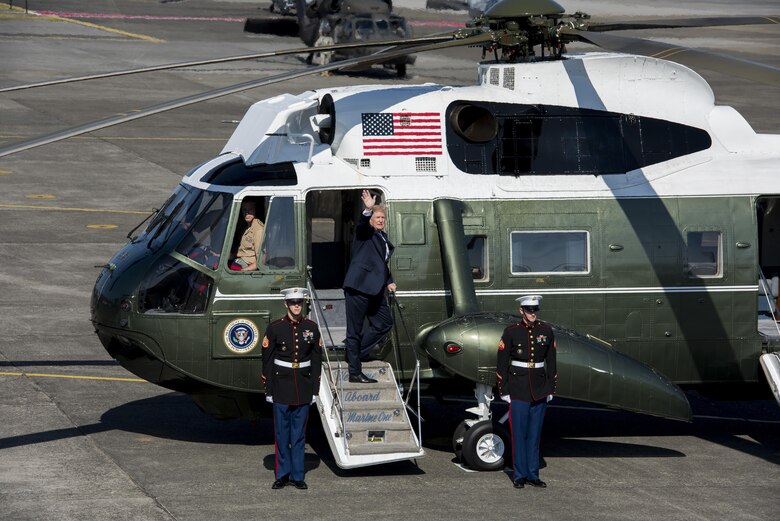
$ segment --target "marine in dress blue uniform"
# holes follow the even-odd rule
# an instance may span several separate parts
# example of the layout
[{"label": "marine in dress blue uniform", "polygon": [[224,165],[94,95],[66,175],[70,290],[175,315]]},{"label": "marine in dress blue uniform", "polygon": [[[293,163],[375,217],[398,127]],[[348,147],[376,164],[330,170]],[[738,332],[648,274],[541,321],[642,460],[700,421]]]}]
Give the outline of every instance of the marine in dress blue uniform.
[{"label": "marine in dress blue uniform", "polygon": [[539,450],[543,421],[547,403],[555,392],[557,378],[555,337],[552,328],[547,324],[536,319],[542,295],[527,295],[519,298],[522,321],[505,329],[498,347],[497,364],[498,391],[502,399],[510,403],[510,422],[512,441],[514,473],[512,482],[516,488],[523,488],[526,483],[539,487],[546,487],[546,483],[539,478]]},{"label": "marine in dress blue uniform", "polygon": [[278,489],[290,484],[300,489],[308,488],[304,480],[305,433],[310,404],[314,403],[319,390],[321,370],[322,352],[321,336],[317,324],[305,317],[304,307],[309,291],[303,288],[290,288],[282,291],[287,309],[286,315],[268,326],[263,339],[263,381],[266,392],[266,400],[273,404],[276,461],[275,478],[272,488]]},{"label": "marine in dress blue uniform", "polygon": [[[384,231],[385,223],[385,211],[376,205],[376,197],[371,195],[367,190],[363,190],[361,197],[364,203],[365,208],[356,227],[352,258],[345,277],[344,283],[347,330],[345,344],[348,362],[350,382],[373,383],[377,382],[362,373],[362,362],[368,359],[373,348],[392,328],[393,323],[391,314],[385,298],[385,289],[395,293],[396,287],[388,266],[389,260],[395,248]],[[369,320],[368,328],[364,333],[363,328],[365,319]]]}]

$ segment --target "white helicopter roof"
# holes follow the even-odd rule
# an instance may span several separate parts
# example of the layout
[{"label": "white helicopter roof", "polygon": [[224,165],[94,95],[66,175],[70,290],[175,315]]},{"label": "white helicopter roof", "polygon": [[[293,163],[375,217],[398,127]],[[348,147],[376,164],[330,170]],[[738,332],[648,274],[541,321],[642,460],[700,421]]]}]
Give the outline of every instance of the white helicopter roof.
[{"label": "white helicopter roof", "polygon": [[[739,113],[729,107],[716,106],[712,90],[703,78],[685,66],[661,59],[613,53],[567,54],[566,59],[527,63],[484,63],[479,66],[479,84],[466,86],[446,86],[431,84],[411,86],[376,85],[343,87],[283,95],[258,102],[251,107],[223,149],[224,160],[239,156],[248,165],[294,162],[298,180],[295,192],[331,186],[348,187],[383,186],[391,199],[431,199],[430,193],[438,197],[470,198],[649,197],[669,195],[717,195],[725,192],[755,193],[780,192],[780,184],[774,174],[780,155],[780,136],[757,135]],[[710,148],[618,175],[471,175],[458,169],[447,154],[445,110],[453,103],[465,101],[569,107],[656,118],[705,130],[713,140]],[[409,139],[403,151],[372,152],[367,134],[381,133],[394,119],[412,125],[424,125],[428,134],[425,144]],[[335,121],[317,111],[324,96],[331,96],[335,110]],[[336,135],[331,145],[320,143],[319,130],[326,126]],[[197,182],[200,176],[195,171],[188,182]]]}]

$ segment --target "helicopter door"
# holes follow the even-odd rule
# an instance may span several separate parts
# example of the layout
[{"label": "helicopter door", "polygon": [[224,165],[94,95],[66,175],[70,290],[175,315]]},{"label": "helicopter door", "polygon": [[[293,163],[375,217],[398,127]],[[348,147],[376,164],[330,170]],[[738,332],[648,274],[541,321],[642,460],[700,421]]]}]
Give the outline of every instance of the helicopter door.
[{"label": "helicopter door", "polygon": [[[229,230],[231,240],[226,241],[227,257],[214,299],[213,310],[212,358],[261,358],[260,340],[269,322],[283,315],[284,307],[280,295],[280,289],[305,285],[299,244],[300,236],[297,226],[296,208],[292,196],[248,196],[234,205]],[[233,383],[240,387],[259,388],[259,373],[250,375],[241,371],[234,374],[243,381]],[[246,217],[253,209],[257,223]]]},{"label": "helicopter door", "polygon": [[756,202],[758,233],[759,295],[758,300],[758,328],[764,344],[773,344],[780,343],[780,330],[776,321],[780,316],[778,309],[780,298],[780,197],[774,196],[759,197]]},{"label": "helicopter door", "polygon": [[[306,197],[306,241],[308,265],[312,267],[312,283],[317,292],[324,319],[331,330],[334,339],[341,339],[341,329],[346,329],[344,302],[342,287],[347,268],[351,257],[351,248],[356,224],[364,207],[361,198],[361,188],[351,190],[322,190],[309,192]],[[377,197],[378,204],[385,199],[380,191],[371,190]]]}]

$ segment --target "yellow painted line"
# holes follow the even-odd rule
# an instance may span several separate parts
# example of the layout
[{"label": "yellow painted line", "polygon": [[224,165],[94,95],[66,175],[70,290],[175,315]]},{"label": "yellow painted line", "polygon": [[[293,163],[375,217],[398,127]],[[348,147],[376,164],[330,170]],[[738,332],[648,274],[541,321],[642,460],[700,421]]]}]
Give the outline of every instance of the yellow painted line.
[{"label": "yellow painted line", "polygon": [[83,21],[71,19],[63,19],[69,22],[81,25],[86,27],[93,28],[141,40],[153,43],[165,43],[165,40],[160,39],[153,37],[125,31]]},{"label": "yellow painted line", "polygon": [[90,224],[92,225],[87,225],[86,228],[93,229],[113,229],[118,228],[118,226],[113,224]]},{"label": "yellow painted line", "polygon": [[31,199],[53,199],[57,198],[53,195],[49,194],[30,194],[24,197]]},{"label": "yellow painted line", "polygon": [[0,175],[5,175],[12,174],[13,172],[9,170],[4,170],[0,169]]},{"label": "yellow painted line", "polygon": [[652,55],[650,56],[657,58],[664,59],[675,54],[686,51],[688,49],[676,47],[674,48],[670,48]]},{"label": "yellow painted line", "polygon": [[85,375],[70,375],[58,374],[36,373],[14,372],[0,372],[0,376],[15,376],[38,377],[60,378],[69,379],[97,380],[104,381],[115,381],[138,382],[146,382],[146,380],[135,378],[87,376]]},{"label": "yellow painted line", "polygon": [[[38,16],[35,11],[30,10],[28,15],[36,16],[36,19],[45,20],[58,21],[72,23],[120,35],[153,43],[165,43],[165,40],[160,39],[153,37],[136,33],[133,33],[96,24],[68,18],[61,17],[54,15]],[[14,6],[10,9],[16,12],[20,12],[20,14],[25,14],[23,8]],[[8,4],[0,4],[3,6],[8,6]]]},{"label": "yellow painted line", "polygon": [[146,211],[136,210],[122,210],[100,209],[66,207],[46,206],[28,205],[6,204],[0,204],[0,208],[27,209],[43,210],[62,211],[72,211],[94,213],[109,213],[130,214],[147,215],[151,213],[151,210]]},{"label": "yellow painted line", "polygon": [[773,18],[768,17],[764,17],[771,22],[776,24],[780,24],[780,21],[777,20]]}]

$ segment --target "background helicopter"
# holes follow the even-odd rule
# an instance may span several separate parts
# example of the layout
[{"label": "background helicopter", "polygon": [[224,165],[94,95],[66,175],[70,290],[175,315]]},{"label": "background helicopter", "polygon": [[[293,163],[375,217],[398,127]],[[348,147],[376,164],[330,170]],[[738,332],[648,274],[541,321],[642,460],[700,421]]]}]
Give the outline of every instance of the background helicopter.
[{"label": "background helicopter", "polygon": [[[520,56],[530,56],[530,54],[527,50],[528,46],[523,47],[525,46],[521,43],[523,38],[518,38],[517,35],[509,35],[514,39],[508,42],[509,44],[509,51],[507,54],[514,57],[513,59],[519,59]],[[159,226],[160,222],[158,221],[154,226]],[[161,232],[157,237],[164,236]],[[522,51],[525,47],[526,52]],[[7,149],[3,152],[7,153]],[[150,233],[154,233],[151,229]],[[472,43],[475,40],[471,40]],[[554,50],[552,54],[555,54]],[[182,389],[186,389],[183,386]]]},{"label": "background helicopter", "polygon": [[[306,0],[277,0],[270,5],[270,11],[279,13],[283,16],[271,17],[248,17],[244,29],[253,32],[283,35],[297,34],[306,45],[314,47],[409,38],[412,37],[412,31],[405,18],[392,12],[392,0],[316,0],[307,2]],[[310,54],[307,60],[321,65],[351,57],[368,55],[372,50],[360,47],[346,49],[320,52]],[[395,69],[399,78],[406,75],[407,65],[414,64],[414,56],[405,55],[380,63],[383,67]]]}]

